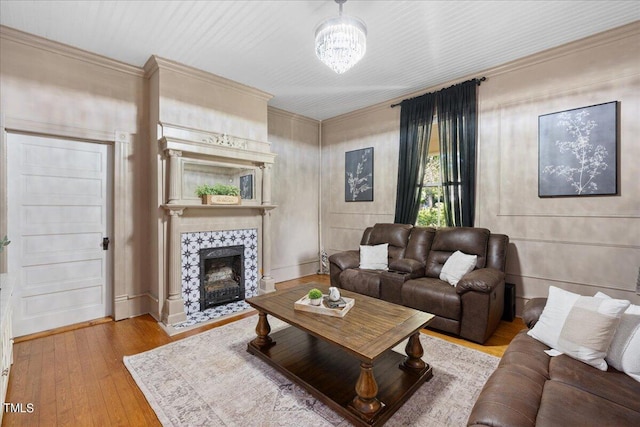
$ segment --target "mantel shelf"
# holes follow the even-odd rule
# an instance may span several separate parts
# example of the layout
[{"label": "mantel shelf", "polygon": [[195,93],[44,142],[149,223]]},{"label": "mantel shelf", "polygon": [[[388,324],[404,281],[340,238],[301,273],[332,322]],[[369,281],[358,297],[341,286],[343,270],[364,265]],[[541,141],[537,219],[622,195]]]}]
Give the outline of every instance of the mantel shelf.
[{"label": "mantel shelf", "polygon": [[193,204],[164,204],[160,206],[166,210],[191,209],[244,209],[267,210],[271,210],[276,209],[277,205],[268,204],[268,205],[215,205]]}]

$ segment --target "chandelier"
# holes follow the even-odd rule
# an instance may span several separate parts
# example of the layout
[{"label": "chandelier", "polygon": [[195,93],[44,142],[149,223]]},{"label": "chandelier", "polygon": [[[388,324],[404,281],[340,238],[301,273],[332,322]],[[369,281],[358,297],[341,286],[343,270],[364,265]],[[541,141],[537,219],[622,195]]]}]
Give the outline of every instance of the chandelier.
[{"label": "chandelier", "polygon": [[315,48],[318,58],[337,73],[341,74],[353,67],[364,55],[366,51],[366,39],[367,31],[364,22],[357,18],[342,14],[344,0],[335,0],[339,5],[339,16],[327,19],[316,28],[315,35]]}]

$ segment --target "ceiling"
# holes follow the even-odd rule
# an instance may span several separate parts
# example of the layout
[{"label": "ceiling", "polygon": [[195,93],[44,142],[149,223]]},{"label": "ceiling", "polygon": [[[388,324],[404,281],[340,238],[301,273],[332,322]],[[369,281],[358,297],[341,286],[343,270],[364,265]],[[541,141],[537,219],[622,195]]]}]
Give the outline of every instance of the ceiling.
[{"label": "ceiling", "polygon": [[337,75],[314,56],[314,28],[325,18],[337,15],[338,7],[332,0],[299,1],[48,1],[0,0],[0,20],[1,24],[140,67],[154,54],[263,90],[273,95],[269,105],[315,119],[322,120],[458,79],[473,76],[491,68],[522,57],[635,21],[640,20],[640,1],[348,1],[344,6],[344,13],[359,17],[366,23],[368,31],[367,52],[363,60],[345,74]]}]

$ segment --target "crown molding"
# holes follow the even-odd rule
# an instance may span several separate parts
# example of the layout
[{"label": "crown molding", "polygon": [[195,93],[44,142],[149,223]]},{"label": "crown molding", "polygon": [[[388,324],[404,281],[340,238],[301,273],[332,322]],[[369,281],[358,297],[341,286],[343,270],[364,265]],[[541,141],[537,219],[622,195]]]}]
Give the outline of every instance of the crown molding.
[{"label": "crown molding", "polygon": [[211,73],[205,71],[154,55],[152,55],[147,61],[144,66],[144,74],[147,79],[153,74],[159,70],[164,69],[179,73],[217,86],[233,89],[242,93],[250,95],[267,101],[274,96],[263,91]]},{"label": "crown molding", "polygon": [[553,60],[592,48],[612,43],[627,38],[636,36],[640,34],[640,21],[636,21],[629,24],[599,33],[527,56],[501,65],[487,70],[483,73],[488,79],[499,75]]},{"label": "crown molding", "polygon": [[70,58],[76,60],[111,69],[120,72],[140,77],[144,77],[144,72],[141,68],[128,64],[100,55],[35,35],[23,32],[0,24],[0,38],[32,47],[38,49]]},{"label": "crown molding", "polygon": [[276,116],[309,124],[316,126],[322,122],[316,119],[311,118],[284,110],[280,109],[276,107],[268,106],[268,116],[271,115]]}]

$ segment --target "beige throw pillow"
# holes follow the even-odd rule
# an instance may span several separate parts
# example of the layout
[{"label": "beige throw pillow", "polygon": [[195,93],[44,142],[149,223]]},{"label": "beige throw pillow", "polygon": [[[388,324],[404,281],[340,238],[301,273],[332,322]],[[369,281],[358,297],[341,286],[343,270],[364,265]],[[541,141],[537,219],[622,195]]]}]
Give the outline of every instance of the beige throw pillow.
[{"label": "beige throw pillow", "polygon": [[465,275],[474,269],[477,261],[477,256],[465,254],[460,251],[456,251],[449,257],[443,266],[439,277],[440,279],[449,283],[453,286],[456,286],[460,279]]},{"label": "beige throw pillow", "polygon": [[604,371],[607,371],[606,354],[622,315],[630,304],[628,300],[606,299],[583,296],[551,286],[549,292],[547,303],[536,325],[528,331],[529,335],[556,350]]},{"label": "beige throw pillow", "polygon": [[388,243],[375,245],[360,245],[360,269],[384,270],[388,270]]}]

